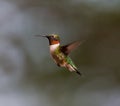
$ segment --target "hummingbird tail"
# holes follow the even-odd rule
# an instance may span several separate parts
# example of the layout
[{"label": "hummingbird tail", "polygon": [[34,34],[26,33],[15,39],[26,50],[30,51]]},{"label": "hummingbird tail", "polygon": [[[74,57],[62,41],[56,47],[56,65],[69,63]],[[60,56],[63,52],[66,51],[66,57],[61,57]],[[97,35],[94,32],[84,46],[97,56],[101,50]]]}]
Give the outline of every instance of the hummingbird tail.
[{"label": "hummingbird tail", "polygon": [[74,71],[75,72],[81,76],[82,75],[75,66],[68,64],[66,68],[70,71],[73,72]]},{"label": "hummingbird tail", "polygon": [[79,70],[75,67],[73,67],[74,71],[81,76],[82,75],[80,71],[77,71]]},{"label": "hummingbird tail", "polygon": [[76,69],[75,69],[77,74],[79,74],[81,77],[82,74]]}]

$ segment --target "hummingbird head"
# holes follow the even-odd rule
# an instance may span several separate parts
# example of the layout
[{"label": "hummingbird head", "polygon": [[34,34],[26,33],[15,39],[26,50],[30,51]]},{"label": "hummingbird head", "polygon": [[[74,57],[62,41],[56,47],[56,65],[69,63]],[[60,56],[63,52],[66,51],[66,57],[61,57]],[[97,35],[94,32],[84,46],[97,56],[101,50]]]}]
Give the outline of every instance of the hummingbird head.
[{"label": "hummingbird head", "polygon": [[60,39],[58,35],[54,34],[51,34],[47,35],[36,35],[39,36],[48,38],[49,42],[50,45],[59,44],[60,43]]}]

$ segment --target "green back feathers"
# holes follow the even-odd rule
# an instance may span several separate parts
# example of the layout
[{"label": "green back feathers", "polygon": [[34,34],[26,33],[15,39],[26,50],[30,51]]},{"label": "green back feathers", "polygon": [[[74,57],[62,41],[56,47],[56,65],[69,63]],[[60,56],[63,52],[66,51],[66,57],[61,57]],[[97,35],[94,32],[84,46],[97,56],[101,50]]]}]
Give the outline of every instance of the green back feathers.
[{"label": "green back feathers", "polygon": [[67,59],[67,63],[71,65],[75,68],[77,69],[77,68],[69,56],[67,56],[66,61]]},{"label": "green back feathers", "polygon": [[55,54],[59,56],[59,58],[63,59],[64,57],[64,61],[65,61],[76,69],[77,69],[77,68],[69,56],[65,55],[62,51],[61,53],[61,46],[60,46],[56,48],[55,53]]}]

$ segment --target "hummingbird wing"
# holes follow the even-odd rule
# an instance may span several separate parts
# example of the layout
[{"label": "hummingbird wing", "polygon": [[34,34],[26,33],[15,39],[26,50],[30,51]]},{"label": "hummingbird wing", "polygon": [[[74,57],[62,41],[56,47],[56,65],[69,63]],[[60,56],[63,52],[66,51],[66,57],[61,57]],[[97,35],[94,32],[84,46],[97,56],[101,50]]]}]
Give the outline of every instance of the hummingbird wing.
[{"label": "hummingbird wing", "polygon": [[78,47],[81,43],[80,41],[76,41],[71,43],[61,47],[61,51],[66,55],[69,55],[69,53]]}]

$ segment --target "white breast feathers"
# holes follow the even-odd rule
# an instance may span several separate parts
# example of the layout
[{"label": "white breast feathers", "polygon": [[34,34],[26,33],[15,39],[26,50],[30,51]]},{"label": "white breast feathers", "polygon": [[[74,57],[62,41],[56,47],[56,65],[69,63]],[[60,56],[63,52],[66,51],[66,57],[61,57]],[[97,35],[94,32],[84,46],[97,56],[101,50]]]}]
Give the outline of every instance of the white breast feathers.
[{"label": "white breast feathers", "polygon": [[55,50],[60,44],[53,44],[55,45],[50,45],[50,50],[51,52]]}]

